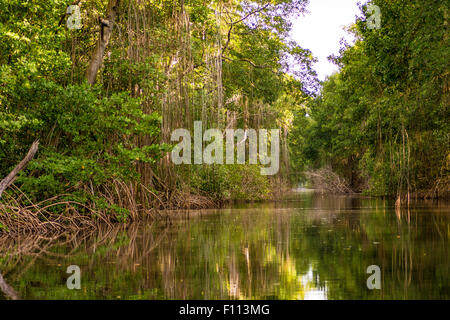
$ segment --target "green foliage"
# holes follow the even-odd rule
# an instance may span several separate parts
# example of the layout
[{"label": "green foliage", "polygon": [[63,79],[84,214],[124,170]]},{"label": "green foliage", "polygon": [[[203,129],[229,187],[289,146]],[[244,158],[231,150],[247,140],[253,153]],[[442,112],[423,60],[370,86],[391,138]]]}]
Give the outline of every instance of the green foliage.
[{"label": "green foliage", "polygon": [[257,165],[242,165],[235,164],[231,165],[217,165],[205,166],[196,165],[182,173],[190,188],[201,194],[206,194],[211,197],[220,200],[262,200],[268,197],[270,190],[268,177],[260,175],[260,167]]},{"label": "green foliage", "polygon": [[296,122],[296,129],[306,143],[296,148],[297,156],[312,167],[331,165],[334,170],[348,179],[355,190],[364,190],[373,195],[393,195],[406,192],[434,190],[435,186],[445,184],[449,177],[448,156],[450,152],[448,97],[448,65],[450,50],[445,26],[446,20],[446,7],[442,1],[427,2],[399,0],[393,1],[375,0],[371,2],[380,7],[382,15],[382,25],[380,29],[368,29],[366,7],[362,8],[364,14],[353,27],[357,40],[353,46],[344,45],[339,56],[332,59],[342,68],[339,73],[328,78],[324,83],[320,94],[310,106],[311,120],[301,119]]},{"label": "green foliage", "polygon": [[[70,192],[71,196],[65,198],[80,201],[99,201],[93,195],[87,196],[83,191],[85,186],[96,190],[107,183],[110,178],[126,181],[138,179],[137,163],[154,163],[169,149],[169,145],[157,143],[162,119],[156,112],[146,112],[142,106],[145,97],[134,97],[125,90],[108,91],[101,85],[91,87],[84,82],[68,84],[66,79],[72,69],[70,56],[65,49],[65,42],[70,33],[63,27],[56,26],[61,14],[65,11],[66,3],[62,1],[35,1],[24,3],[13,1],[1,1],[0,6],[2,13],[0,21],[0,132],[0,177],[5,175],[22,159],[33,140],[40,139],[40,148],[36,157],[22,173],[16,182],[32,201],[45,199],[55,195]],[[110,206],[121,221],[127,214],[122,207]],[[138,142],[145,138],[149,143],[143,146]]]},{"label": "green foliage", "polygon": [[[281,128],[287,133],[291,128],[293,119],[308,90],[315,82],[311,64],[314,60],[310,52],[289,39],[291,18],[303,12],[308,1],[304,0],[210,2],[206,3],[202,0],[137,2],[132,0],[120,1],[111,39],[107,46],[95,86],[86,85],[85,73],[99,35],[98,17],[105,16],[108,0],[91,0],[80,3],[82,29],[69,31],[65,26],[67,2],[60,0],[28,1],[0,0],[0,150],[0,177],[5,175],[23,158],[33,140],[40,139],[40,148],[35,158],[15,182],[34,202],[65,193],[64,199],[93,204],[97,208],[117,213],[119,218],[128,214],[111,201],[103,203],[102,196],[116,180],[135,186],[142,184],[158,193],[153,184],[154,176],[171,176],[172,167],[161,166],[159,160],[171,148],[167,143],[170,131],[179,127],[192,128],[193,120],[206,120],[204,129],[223,126],[234,113],[237,128]],[[267,177],[261,176],[257,166],[233,166],[193,168],[192,190],[221,199],[255,199],[266,198],[270,190]],[[289,174],[288,166],[283,163],[280,175]],[[168,185],[175,185],[174,181],[163,181]],[[292,69],[290,61],[299,64]]]}]

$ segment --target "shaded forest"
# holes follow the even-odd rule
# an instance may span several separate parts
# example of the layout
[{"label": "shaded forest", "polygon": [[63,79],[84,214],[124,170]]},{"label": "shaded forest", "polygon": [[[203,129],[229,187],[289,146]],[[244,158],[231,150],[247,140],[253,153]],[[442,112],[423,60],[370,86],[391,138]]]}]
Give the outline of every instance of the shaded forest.
[{"label": "shaded forest", "polygon": [[297,162],[300,170],[310,167],[327,167],[342,177],[353,190],[379,196],[397,196],[404,200],[412,197],[427,198],[448,197],[450,160],[449,68],[448,5],[445,1],[370,1],[381,9],[381,28],[372,30],[366,23],[371,14],[364,8],[366,15],[357,21],[350,29],[357,39],[353,45],[343,44],[339,55],[330,57],[340,68],[340,72],[331,76],[323,83],[321,92],[308,106],[309,117],[296,117],[291,135],[296,157],[307,161]]},{"label": "shaded forest", "polygon": [[[231,1],[88,0],[82,1],[42,0],[38,1],[0,0],[0,177],[6,177],[26,155],[33,142],[39,140],[39,149],[25,168],[5,183],[0,210],[0,230],[13,228],[22,220],[24,230],[89,226],[95,221],[122,222],[139,219],[144,213],[158,218],[160,209],[214,207],[227,200],[256,200],[273,199],[300,183],[331,185],[339,180],[339,189],[329,187],[331,192],[363,192],[370,195],[396,197],[400,203],[414,197],[448,197],[450,160],[448,5],[445,1],[393,0],[373,0],[382,12],[381,29],[371,29],[366,26],[371,15],[366,6],[361,6],[361,15],[349,29],[357,37],[354,44],[343,43],[339,55],[330,57],[341,69],[321,84],[312,67],[316,60],[309,50],[291,39],[292,20],[304,14],[308,4],[307,0]],[[171,132],[179,127],[193,131],[193,121],[202,121],[204,128],[280,129],[280,170],[276,176],[261,176],[258,165],[173,165],[170,160]]]}]

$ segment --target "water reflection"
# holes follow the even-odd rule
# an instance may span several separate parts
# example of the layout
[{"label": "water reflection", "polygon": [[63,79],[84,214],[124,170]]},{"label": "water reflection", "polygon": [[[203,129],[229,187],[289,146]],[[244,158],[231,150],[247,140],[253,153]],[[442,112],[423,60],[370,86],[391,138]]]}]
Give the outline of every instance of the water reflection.
[{"label": "water reflection", "polygon": [[[429,299],[449,299],[449,210],[447,205],[423,202],[404,210],[395,210],[394,204],[378,199],[350,197],[333,197],[317,194],[302,194],[282,202],[233,205],[226,209],[189,212],[172,212],[172,223],[147,223],[124,228],[103,229],[93,234],[82,234],[49,238],[31,236],[17,239],[0,238],[0,269],[3,276],[20,298],[31,299]],[[72,264],[80,265],[82,272],[82,290],[67,290],[65,269]],[[382,290],[367,290],[367,266],[380,265],[382,273]]]}]

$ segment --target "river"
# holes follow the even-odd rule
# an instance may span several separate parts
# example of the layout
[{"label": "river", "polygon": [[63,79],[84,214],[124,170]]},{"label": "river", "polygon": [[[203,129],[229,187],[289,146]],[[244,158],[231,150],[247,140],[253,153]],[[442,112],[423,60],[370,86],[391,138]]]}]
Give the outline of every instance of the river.
[{"label": "river", "polygon": [[[449,299],[449,237],[450,207],[448,203],[416,201],[409,209],[396,210],[393,201],[355,196],[333,196],[310,192],[301,192],[277,202],[234,204],[222,209],[170,212],[171,220],[107,228],[95,232],[53,237],[25,236],[18,238],[0,237],[0,270],[7,283],[21,299]],[[65,273],[70,265],[80,266],[80,289],[69,290],[65,282],[71,274]],[[367,267],[377,265],[380,271],[380,289],[369,289]],[[7,296],[0,293],[0,300]]]}]

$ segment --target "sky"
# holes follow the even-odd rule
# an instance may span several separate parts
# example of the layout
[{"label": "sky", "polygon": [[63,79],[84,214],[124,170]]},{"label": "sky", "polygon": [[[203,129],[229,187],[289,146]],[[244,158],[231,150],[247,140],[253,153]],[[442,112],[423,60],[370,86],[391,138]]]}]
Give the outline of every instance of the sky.
[{"label": "sky", "polygon": [[320,80],[323,80],[334,72],[338,70],[337,66],[328,61],[327,57],[332,54],[338,54],[340,46],[339,42],[341,38],[345,38],[351,44],[354,40],[352,36],[342,29],[355,21],[355,17],[361,13],[357,4],[359,2],[365,3],[368,1],[360,0],[311,0],[307,8],[308,13],[303,16],[298,17],[293,23],[292,37],[301,47],[311,50],[313,55],[319,60],[314,66]]}]

